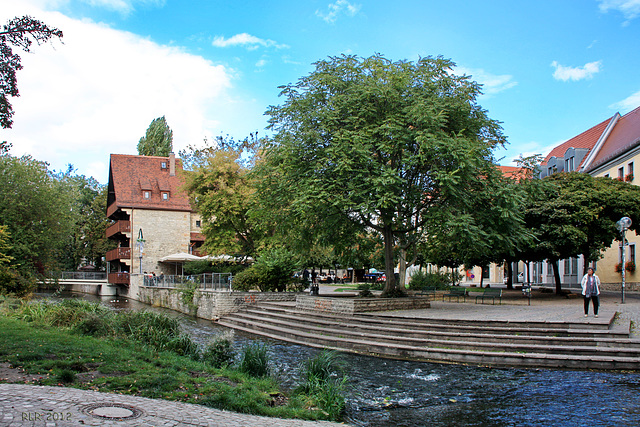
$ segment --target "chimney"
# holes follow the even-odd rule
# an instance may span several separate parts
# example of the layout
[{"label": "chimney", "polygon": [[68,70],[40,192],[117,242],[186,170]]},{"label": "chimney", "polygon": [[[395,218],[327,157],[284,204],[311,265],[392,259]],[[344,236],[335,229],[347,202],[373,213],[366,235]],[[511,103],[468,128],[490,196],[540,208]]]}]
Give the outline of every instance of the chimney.
[{"label": "chimney", "polygon": [[169,168],[170,176],[175,176],[176,172],[175,165],[175,155],[172,151],[169,155]]}]

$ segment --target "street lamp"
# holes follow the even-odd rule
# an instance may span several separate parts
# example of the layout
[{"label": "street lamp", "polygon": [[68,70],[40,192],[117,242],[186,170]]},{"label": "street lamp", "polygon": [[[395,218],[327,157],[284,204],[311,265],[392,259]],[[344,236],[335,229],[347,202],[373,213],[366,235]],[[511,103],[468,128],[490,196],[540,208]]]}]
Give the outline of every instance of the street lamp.
[{"label": "street lamp", "polygon": [[139,253],[139,262],[140,274],[142,274],[142,260],[144,248],[144,245],[145,241],[143,237],[143,233],[142,228],[141,229],[140,227],[136,245],[138,247]]},{"label": "street lamp", "polygon": [[622,290],[621,288],[622,297],[621,302],[625,304],[625,290],[626,268],[626,240],[625,236],[626,232],[630,227],[632,223],[631,219],[628,217],[623,217],[616,223],[619,231],[621,232],[622,236]]}]

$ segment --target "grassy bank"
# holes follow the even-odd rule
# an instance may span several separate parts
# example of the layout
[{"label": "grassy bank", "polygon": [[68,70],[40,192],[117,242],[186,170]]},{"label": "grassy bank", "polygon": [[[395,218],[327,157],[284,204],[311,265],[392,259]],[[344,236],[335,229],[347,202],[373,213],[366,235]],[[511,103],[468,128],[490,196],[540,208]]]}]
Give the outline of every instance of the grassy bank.
[{"label": "grassy bank", "polygon": [[[322,386],[312,388],[303,383],[295,392],[283,393],[274,377],[269,376],[264,347],[247,348],[241,357],[229,353],[228,348],[217,343],[201,350],[188,337],[180,333],[177,322],[154,313],[114,312],[98,304],[79,302],[65,302],[58,304],[25,304],[9,300],[0,301],[0,331],[0,362],[7,362],[29,374],[34,384],[65,386],[195,403],[227,410],[275,417],[340,420],[344,407],[344,399],[340,394],[327,402],[327,396],[335,395],[335,382],[327,381],[326,394]],[[262,369],[256,369],[256,364],[263,364]],[[300,378],[307,378],[303,371]]]}]

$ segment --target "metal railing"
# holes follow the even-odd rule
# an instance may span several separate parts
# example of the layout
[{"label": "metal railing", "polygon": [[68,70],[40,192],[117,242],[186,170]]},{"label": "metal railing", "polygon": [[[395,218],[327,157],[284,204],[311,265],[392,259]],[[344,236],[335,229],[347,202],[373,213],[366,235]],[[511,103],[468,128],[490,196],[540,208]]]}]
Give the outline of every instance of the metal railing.
[{"label": "metal railing", "polygon": [[91,272],[73,271],[70,272],[59,272],[58,274],[54,274],[54,277],[60,280],[98,280],[103,281],[107,279],[107,272]]},{"label": "metal railing", "polygon": [[195,283],[199,285],[199,289],[203,290],[226,291],[231,291],[232,275],[231,273],[206,273],[204,274],[183,276],[179,275],[162,275],[156,276],[144,275],[144,286],[155,287],[164,287],[173,288],[180,287],[180,285],[190,283]]}]

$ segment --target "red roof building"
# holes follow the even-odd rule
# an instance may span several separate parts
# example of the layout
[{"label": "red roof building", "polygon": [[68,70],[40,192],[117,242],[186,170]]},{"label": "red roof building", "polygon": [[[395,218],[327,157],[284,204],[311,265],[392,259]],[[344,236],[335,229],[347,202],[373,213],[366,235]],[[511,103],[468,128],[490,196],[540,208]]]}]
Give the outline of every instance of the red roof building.
[{"label": "red roof building", "polygon": [[171,265],[166,265],[159,260],[163,257],[178,253],[193,253],[202,243],[204,239],[200,231],[200,219],[190,205],[188,196],[182,189],[184,182],[184,173],[181,162],[173,153],[168,157],[142,156],[112,154],[110,160],[107,206],[107,216],[114,222],[107,230],[107,237],[117,242],[118,247],[105,255],[109,270],[109,284],[128,284],[130,273],[157,273],[172,274]]}]

